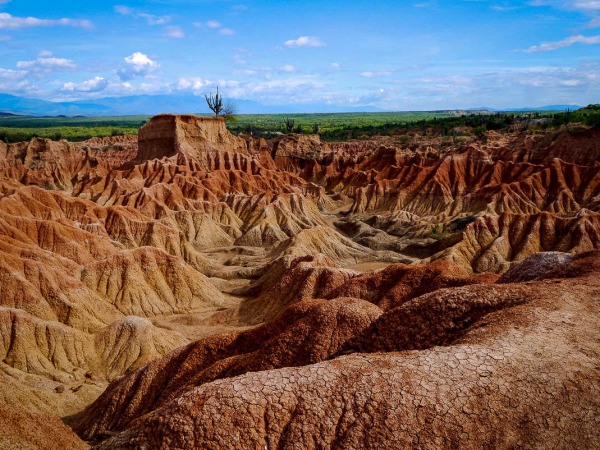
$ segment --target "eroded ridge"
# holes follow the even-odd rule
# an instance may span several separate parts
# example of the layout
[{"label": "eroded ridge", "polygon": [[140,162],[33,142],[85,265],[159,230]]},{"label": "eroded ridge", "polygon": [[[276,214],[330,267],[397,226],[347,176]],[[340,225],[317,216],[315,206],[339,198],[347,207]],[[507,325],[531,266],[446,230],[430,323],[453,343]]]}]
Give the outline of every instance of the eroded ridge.
[{"label": "eroded ridge", "polygon": [[[596,421],[597,357],[597,253],[587,253],[600,247],[600,131],[578,127],[544,133],[489,132],[486,141],[474,141],[441,151],[434,138],[421,137],[406,145],[390,138],[326,144],[316,135],[283,135],[271,140],[228,133],[223,120],[161,114],[147,123],[136,137],[96,138],[80,143],[39,139],[0,147],[0,402],[11,418],[31,413],[32,429],[43,430],[44,417],[67,417],[80,436],[104,447],[168,446],[224,447],[243,441],[250,447],[324,447],[481,446],[496,441],[500,447],[527,446],[569,447],[576,441],[574,421],[581,420],[581,447],[597,443],[588,431]],[[77,438],[60,430],[66,442]]]},{"label": "eroded ridge", "polygon": [[[558,268],[542,269],[528,282],[485,283],[434,291],[382,312],[353,299],[307,300],[290,307],[282,317],[247,334],[214,336],[181,349],[111,384],[106,392],[71,423],[86,439],[106,439],[98,448],[176,447],[181,448],[259,447],[308,448],[422,447],[429,448],[507,448],[536,446],[593,448],[597,443],[599,374],[597,367],[598,305],[600,252],[575,257]],[[524,261],[525,269],[545,256]],[[304,318],[293,320],[301,310]]]}]

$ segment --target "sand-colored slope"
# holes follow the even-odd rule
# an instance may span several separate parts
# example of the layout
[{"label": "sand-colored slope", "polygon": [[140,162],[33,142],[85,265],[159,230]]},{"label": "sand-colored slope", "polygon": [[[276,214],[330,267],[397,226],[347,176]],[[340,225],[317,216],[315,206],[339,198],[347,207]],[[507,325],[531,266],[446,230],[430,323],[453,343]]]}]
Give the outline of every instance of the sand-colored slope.
[{"label": "sand-colored slope", "polygon": [[[163,114],[144,125],[138,137],[113,137],[73,143],[34,139],[28,143],[0,144],[0,353],[0,402],[44,413],[73,414],[89,404],[112,379],[114,383],[93,410],[100,424],[92,431],[85,414],[77,426],[81,433],[103,440],[101,433],[117,426],[101,405],[108,405],[128,417],[111,443],[124,442],[132,436],[152,445],[182,438],[171,419],[184,410],[190,415],[181,422],[195,433],[193,444],[210,448],[228,428],[198,431],[194,420],[211,424],[208,412],[235,410],[240,400],[220,393],[231,380],[263,380],[269,389],[236,388],[246,398],[256,398],[259,409],[241,407],[240,423],[257,430],[249,442],[264,446],[266,437],[285,445],[363,446],[391,435],[355,415],[366,414],[381,423],[386,405],[409,418],[423,418],[391,394],[412,385],[413,377],[436,378],[401,352],[417,349],[445,362],[464,337],[475,336],[469,344],[480,359],[479,348],[494,349],[493,342],[525,353],[525,347],[512,338],[511,320],[526,338],[551,345],[530,323],[548,299],[534,290],[546,291],[547,266],[558,264],[575,278],[557,283],[565,314],[581,314],[568,300],[569,291],[590,299],[597,288],[584,274],[580,260],[569,256],[535,257],[525,267],[516,264],[541,251],[580,253],[600,247],[600,178],[597,130],[576,127],[544,133],[489,133],[485,142],[475,140],[441,151],[439,138],[414,136],[410,144],[396,142],[393,137],[342,143],[322,143],[317,136],[284,135],[272,140],[230,135],[222,120]],[[366,373],[402,374],[405,381],[383,386],[376,394],[365,388]],[[541,354],[530,366],[517,357],[505,367],[538,373],[549,370]],[[569,381],[574,367],[586,367],[589,361],[568,355],[556,378]],[[314,426],[310,414],[330,415],[338,418],[338,430]],[[367,394],[377,400],[373,414],[350,406]],[[582,337],[569,345],[561,334],[555,339],[566,354],[590,343]],[[470,372],[444,367],[443,375],[470,384]],[[366,360],[341,355],[357,350],[389,352]],[[430,435],[452,446],[461,437],[441,429]],[[501,378],[523,396],[524,386],[508,371]],[[269,378],[291,376],[287,395]],[[403,444],[400,421],[394,418],[392,442]],[[415,388],[407,391],[407,401],[435,395]],[[434,391],[450,405],[462,405],[452,392]],[[570,417],[579,417],[568,397],[562,411]],[[184,347],[204,354],[187,362]],[[155,418],[164,425],[152,425],[156,435],[141,431]],[[478,272],[506,273],[500,284],[492,284],[498,276]],[[585,378],[583,390],[593,389],[593,379]],[[350,422],[363,430],[355,440]],[[490,341],[476,340],[489,328]],[[292,369],[284,367],[319,363],[323,365]],[[513,415],[507,408],[492,420]],[[523,311],[524,322],[508,311]],[[452,423],[462,423],[463,416],[451,416]],[[310,381],[295,379],[301,371]],[[135,399],[128,411],[124,399]],[[487,320],[499,316],[498,327]],[[525,408],[514,417],[528,417]],[[163,382],[155,371],[163,367]],[[566,429],[563,445],[572,437]],[[334,386],[324,395],[323,384]],[[283,422],[272,412],[279,408]]]},{"label": "sand-colored slope", "polygon": [[509,268],[512,262],[519,262],[539,251],[554,251],[580,253],[600,247],[600,214],[582,210],[576,217],[560,217],[550,213],[531,214],[533,215],[505,213],[498,216],[483,216],[467,227],[460,242],[438,254],[434,255],[433,259],[444,259],[452,261],[465,268],[480,272],[492,271],[503,272]]},{"label": "sand-colored slope", "polygon": [[381,314],[381,310],[373,305],[359,300],[339,298],[334,300],[308,300],[297,304],[288,309],[281,318],[253,330],[210,337],[188,345],[112,384],[101,398],[79,415],[69,420],[84,437],[90,438],[106,432],[124,429],[136,418],[183,394],[192,388],[214,380],[254,371],[262,371],[279,367],[304,365],[326,359],[340,349],[349,338],[358,334]]},{"label": "sand-colored slope", "polygon": [[[599,254],[595,253],[572,259],[562,270],[573,278],[554,278],[523,284],[479,285],[441,289],[374,316],[365,330],[344,335],[347,343],[341,352],[356,350],[364,352],[300,367],[264,370],[198,384],[198,370],[215,366],[215,356],[228,366],[231,360],[204,341],[197,343],[194,351],[212,349],[210,359],[192,357],[191,349],[179,351],[113,384],[94,405],[74,421],[81,435],[102,437],[105,429],[123,429],[103,442],[98,448],[129,448],[164,445],[181,448],[218,448],[235,442],[237,447],[280,446],[364,448],[370,446],[393,448],[409,446],[478,448],[482,447],[511,448],[515,446],[574,447],[592,448],[598,444],[596,429],[599,378],[596,368],[600,355],[594,339],[599,334],[596,295],[599,288],[597,272],[577,272],[577,267],[599,267]],[[304,341],[303,349],[320,348],[322,336],[330,334],[327,328],[310,330],[311,341]],[[286,333],[276,336],[267,348],[286,348]],[[169,398],[155,385],[165,386],[171,379],[178,380]],[[247,364],[257,364],[273,360],[264,353],[255,355]],[[114,419],[115,401],[120,407],[122,423]],[[283,322],[276,322],[260,329],[279,329]],[[337,323],[335,329],[348,330],[348,324]],[[194,379],[184,375],[193,368]],[[138,420],[127,414],[137,411]],[[145,402],[153,407],[139,407]]]},{"label": "sand-colored slope", "polygon": [[89,449],[89,446],[82,441],[64,424],[55,416],[39,413],[34,413],[15,407],[0,405],[0,448],[8,450],[16,449],[23,450],[62,450],[66,449],[79,450]]}]

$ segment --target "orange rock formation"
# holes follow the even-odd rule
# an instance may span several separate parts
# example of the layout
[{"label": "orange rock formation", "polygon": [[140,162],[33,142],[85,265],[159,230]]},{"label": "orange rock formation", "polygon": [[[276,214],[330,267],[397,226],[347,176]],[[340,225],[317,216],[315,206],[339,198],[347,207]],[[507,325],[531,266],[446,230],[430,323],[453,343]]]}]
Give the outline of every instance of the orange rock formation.
[{"label": "orange rock formation", "polygon": [[42,140],[0,146],[0,403],[8,430],[0,433],[0,445],[39,448],[39,435],[52,426],[57,446],[86,448],[56,417],[66,418],[81,437],[103,448],[133,448],[380,447],[597,447],[598,393],[598,253],[586,253],[600,248],[600,135],[598,130],[573,128],[544,134],[490,133],[486,143],[473,142],[442,152],[426,139],[409,147],[389,139],[325,144],[316,136],[287,135],[271,141],[230,135],[223,120],[161,114],[142,127],[138,137],[95,138],[82,143]]}]

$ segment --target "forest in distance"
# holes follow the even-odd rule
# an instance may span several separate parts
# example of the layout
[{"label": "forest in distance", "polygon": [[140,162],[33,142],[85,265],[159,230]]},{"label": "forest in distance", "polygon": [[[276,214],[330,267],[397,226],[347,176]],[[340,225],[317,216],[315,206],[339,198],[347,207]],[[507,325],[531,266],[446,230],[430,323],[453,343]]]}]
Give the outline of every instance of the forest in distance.
[{"label": "forest in distance", "polygon": [[[574,111],[529,111],[521,112],[466,111],[462,110],[346,113],[284,114],[240,114],[226,124],[231,133],[270,137],[283,133],[319,134],[323,141],[339,141],[351,139],[368,139],[374,136],[402,136],[416,130],[432,134],[452,137],[456,140],[457,136],[481,136],[485,131],[502,129],[514,124],[533,129],[545,129],[571,123],[582,123],[592,126],[600,126],[600,105],[590,105]],[[36,137],[54,140],[82,141],[94,137],[100,137],[137,134],[139,129],[149,120],[151,116],[77,117],[41,117],[0,114],[0,140],[8,143],[26,141]]]}]

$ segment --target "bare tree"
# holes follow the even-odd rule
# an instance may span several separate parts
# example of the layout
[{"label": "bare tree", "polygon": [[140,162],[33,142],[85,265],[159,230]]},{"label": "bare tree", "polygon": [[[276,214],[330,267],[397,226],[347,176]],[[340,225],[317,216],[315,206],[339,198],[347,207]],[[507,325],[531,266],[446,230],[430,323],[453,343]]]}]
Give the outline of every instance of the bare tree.
[{"label": "bare tree", "polygon": [[238,113],[238,108],[237,104],[230,99],[228,99],[225,103],[222,109],[221,114],[225,119],[227,121],[234,122],[238,119],[236,117]]}]

